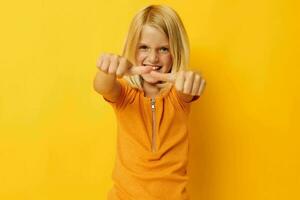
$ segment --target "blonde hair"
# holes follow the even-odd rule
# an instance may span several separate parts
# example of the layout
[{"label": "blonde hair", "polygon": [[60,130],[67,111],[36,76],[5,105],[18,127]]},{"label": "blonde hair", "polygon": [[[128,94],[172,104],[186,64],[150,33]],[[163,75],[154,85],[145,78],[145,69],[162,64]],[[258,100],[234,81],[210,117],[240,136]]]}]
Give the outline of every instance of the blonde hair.
[{"label": "blonde hair", "polygon": [[[128,34],[126,38],[125,43],[122,54],[122,56],[128,59],[132,63],[136,66],[136,61],[135,59],[137,46],[138,44],[143,26],[149,25],[159,30],[164,32],[168,38],[170,47],[170,51],[172,56],[172,63],[171,73],[186,69],[189,63],[189,53],[190,53],[188,37],[186,31],[182,22],[179,16],[176,11],[169,7],[164,5],[150,5],[140,10],[134,17],[130,24]],[[142,79],[140,75],[136,75],[132,76],[123,76],[129,83],[132,86],[139,89],[142,89]]]}]

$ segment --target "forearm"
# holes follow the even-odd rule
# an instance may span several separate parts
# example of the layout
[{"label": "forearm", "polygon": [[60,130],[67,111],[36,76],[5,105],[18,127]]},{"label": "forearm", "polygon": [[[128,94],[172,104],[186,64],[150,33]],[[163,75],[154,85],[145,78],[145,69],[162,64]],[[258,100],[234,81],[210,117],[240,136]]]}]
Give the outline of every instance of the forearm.
[{"label": "forearm", "polygon": [[99,70],[96,75],[94,79],[94,87],[95,91],[96,91],[101,94],[105,94],[111,91],[114,87],[116,83],[116,75],[114,74],[109,74],[104,72],[100,70]]}]

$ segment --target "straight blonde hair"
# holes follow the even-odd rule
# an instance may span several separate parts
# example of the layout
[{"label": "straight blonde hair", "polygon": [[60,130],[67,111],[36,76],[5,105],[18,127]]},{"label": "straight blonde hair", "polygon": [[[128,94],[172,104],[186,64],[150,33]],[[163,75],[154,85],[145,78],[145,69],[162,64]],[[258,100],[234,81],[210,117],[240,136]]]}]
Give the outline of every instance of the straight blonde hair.
[{"label": "straight blonde hair", "polygon": [[[136,66],[136,52],[138,44],[141,34],[143,26],[149,25],[165,33],[169,41],[170,48],[170,52],[172,56],[172,64],[171,73],[177,72],[181,70],[185,70],[189,64],[189,57],[190,51],[188,37],[186,31],[182,22],[179,16],[176,11],[169,7],[165,5],[151,5],[142,9],[136,14],[131,22],[123,50],[122,56],[128,59],[132,63]],[[131,86],[139,89],[143,89],[142,84],[143,78],[139,75],[132,76],[124,76]],[[170,83],[166,83],[164,86]]]}]

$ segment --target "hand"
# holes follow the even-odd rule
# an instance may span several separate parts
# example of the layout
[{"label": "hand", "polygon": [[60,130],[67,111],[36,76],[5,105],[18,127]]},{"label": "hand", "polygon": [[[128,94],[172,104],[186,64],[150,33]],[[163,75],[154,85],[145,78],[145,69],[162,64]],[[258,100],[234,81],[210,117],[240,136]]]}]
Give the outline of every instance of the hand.
[{"label": "hand", "polygon": [[180,71],[176,73],[162,73],[155,71],[151,71],[150,74],[155,78],[158,80],[163,81],[170,82],[174,84],[175,84],[175,86],[176,90],[181,92],[184,94],[195,96],[199,96],[203,93],[206,83],[205,79],[199,74],[195,72],[191,71]]},{"label": "hand", "polygon": [[120,78],[124,76],[125,75],[138,75],[146,73],[148,73],[152,70],[152,66],[133,66],[126,58],[113,54],[102,54],[97,61],[97,68],[106,73],[110,74],[114,74],[118,76]]}]

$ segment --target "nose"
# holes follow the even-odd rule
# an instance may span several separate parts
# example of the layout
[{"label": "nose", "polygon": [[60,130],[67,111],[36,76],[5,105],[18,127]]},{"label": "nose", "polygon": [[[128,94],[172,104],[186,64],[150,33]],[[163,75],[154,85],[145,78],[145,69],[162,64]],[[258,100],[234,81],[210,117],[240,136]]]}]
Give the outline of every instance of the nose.
[{"label": "nose", "polygon": [[156,63],[158,60],[158,56],[156,52],[155,51],[151,51],[148,55],[148,58],[149,62],[154,63]]}]

